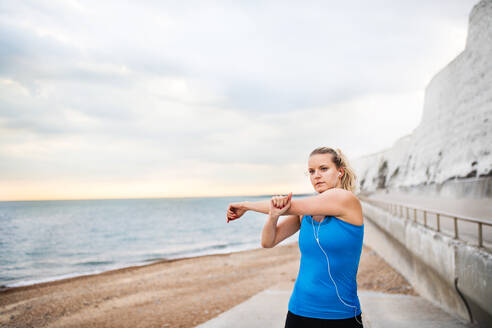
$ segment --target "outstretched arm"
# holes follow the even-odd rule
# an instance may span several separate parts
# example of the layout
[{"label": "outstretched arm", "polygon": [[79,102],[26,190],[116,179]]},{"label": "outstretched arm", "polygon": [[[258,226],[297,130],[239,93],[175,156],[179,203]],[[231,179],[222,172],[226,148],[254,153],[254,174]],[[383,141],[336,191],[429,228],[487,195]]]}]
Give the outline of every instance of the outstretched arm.
[{"label": "outstretched arm", "polygon": [[324,192],[314,196],[297,199],[292,199],[290,207],[285,214],[304,215],[325,215],[342,216],[347,213],[347,209],[352,208],[358,201],[356,197],[352,192],[338,188],[335,188],[324,191]]},{"label": "outstretched arm", "polygon": [[[323,215],[342,216],[346,214],[348,210],[352,210],[360,207],[360,204],[357,198],[352,192],[338,188],[333,188],[315,196],[308,197],[297,199],[292,199],[290,207],[283,215]],[[263,200],[265,201],[249,202],[243,202],[230,204],[227,214],[227,222],[237,219],[243,215],[246,211],[251,210],[266,214],[269,212],[269,204],[270,200]]]},{"label": "outstretched arm", "polygon": [[[292,214],[297,215],[340,215],[342,210],[353,197],[353,193],[342,189],[330,189],[318,195],[296,199],[292,199],[290,207],[283,215],[288,215]],[[262,200],[264,201],[250,202],[247,201],[239,203],[242,208],[246,210],[251,210],[262,213],[267,214],[269,213],[270,200]]]},{"label": "outstretched arm", "polygon": [[[255,211],[260,213],[269,214],[271,198],[266,200],[251,202],[247,201],[229,204],[227,212],[227,222],[240,218],[246,211],[250,210]],[[284,206],[288,200],[286,200],[289,196],[293,197],[291,192],[289,195],[285,196],[285,200],[283,200]]]},{"label": "outstretched arm", "polygon": [[251,210],[262,213],[267,214],[269,213],[270,199],[268,200],[254,202],[244,201],[246,202],[230,203],[227,212],[227,223],[230,221],[235,220],[241,217],[246,211]]},{"label": "outstretched arm", "polygon": [[269,213],[270,201],[272,200],[268,199],[266,200],[251,202],[247,201],[243,202],[243,206],[248,210],[256,211],[257,212],[267,214]]},{"label": "outstretched arm", "polygon": [[355,225],[363,225],[363,219],[362,208],[359,199],[350,191],[336,188],[327,190],[322,193],[312,197],[308,197],[291,201],[291,205],[285,214],[296,215],[324,215],[335,216]]}]

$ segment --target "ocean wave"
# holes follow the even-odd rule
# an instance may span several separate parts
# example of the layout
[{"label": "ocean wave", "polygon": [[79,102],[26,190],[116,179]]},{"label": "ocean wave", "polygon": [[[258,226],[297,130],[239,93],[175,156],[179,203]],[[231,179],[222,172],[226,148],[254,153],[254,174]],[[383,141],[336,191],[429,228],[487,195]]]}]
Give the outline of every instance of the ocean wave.
[{"label": "ocean wave", "polygon": [[73,264],[76,266],[94,266],[103,265],[107,265],[115,263],[114,261],[84,261],[86,262],[81,262]]}]

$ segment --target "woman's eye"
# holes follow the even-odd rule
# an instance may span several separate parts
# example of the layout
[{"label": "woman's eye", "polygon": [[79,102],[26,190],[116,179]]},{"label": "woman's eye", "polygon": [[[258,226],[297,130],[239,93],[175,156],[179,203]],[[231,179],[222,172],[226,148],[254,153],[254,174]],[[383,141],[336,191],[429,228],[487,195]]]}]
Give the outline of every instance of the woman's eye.
[{"label": "woman's eye", "polygon": [[321,171],[325,171],[329,168],[321,168]]}]

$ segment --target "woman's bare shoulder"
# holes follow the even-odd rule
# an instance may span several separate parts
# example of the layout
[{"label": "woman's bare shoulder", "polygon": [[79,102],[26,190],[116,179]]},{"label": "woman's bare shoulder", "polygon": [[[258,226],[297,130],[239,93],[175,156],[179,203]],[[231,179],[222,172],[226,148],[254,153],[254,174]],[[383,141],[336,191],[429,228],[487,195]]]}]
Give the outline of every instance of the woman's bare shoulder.
[{"label": "woman's bare shoulder", "polygon": [[360,206],[360,202],[357,196],[352,192],[348,190],[341,188],[334,188],[327,190],[322,193],[331,193],[335,195],[336,195],[337,200],[338,199],[347,205],[355,205],[359,204]]},{"label": "woman's bare shoulder", "polygon": [[345,200],[346,207],[345,207],[343,215],[339,218],[354,225],[363,225],[363,221],[362,209],[360,201],[356,195],[350,191],[342,189],[343,196]]}]

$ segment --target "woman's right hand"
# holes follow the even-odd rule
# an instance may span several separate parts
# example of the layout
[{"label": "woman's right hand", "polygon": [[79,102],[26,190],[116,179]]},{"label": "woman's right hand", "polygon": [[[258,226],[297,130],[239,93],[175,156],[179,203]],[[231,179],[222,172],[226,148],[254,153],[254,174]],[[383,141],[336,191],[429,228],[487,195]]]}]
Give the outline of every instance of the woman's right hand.
[{"label": "woman's right hand", "polygon": [[227,212],[227,223],[230,221],[235,220],[241,217],[247,210],[243,204],[241,203],[233,203],[229,204]]},{"label": "woman's right hand", "polygon": [[285,196],[273,196],[270,202],[270,206],[269,213],[271,216],[278,217],[282,215],[289,209],[291,204],[292,192]]}]

